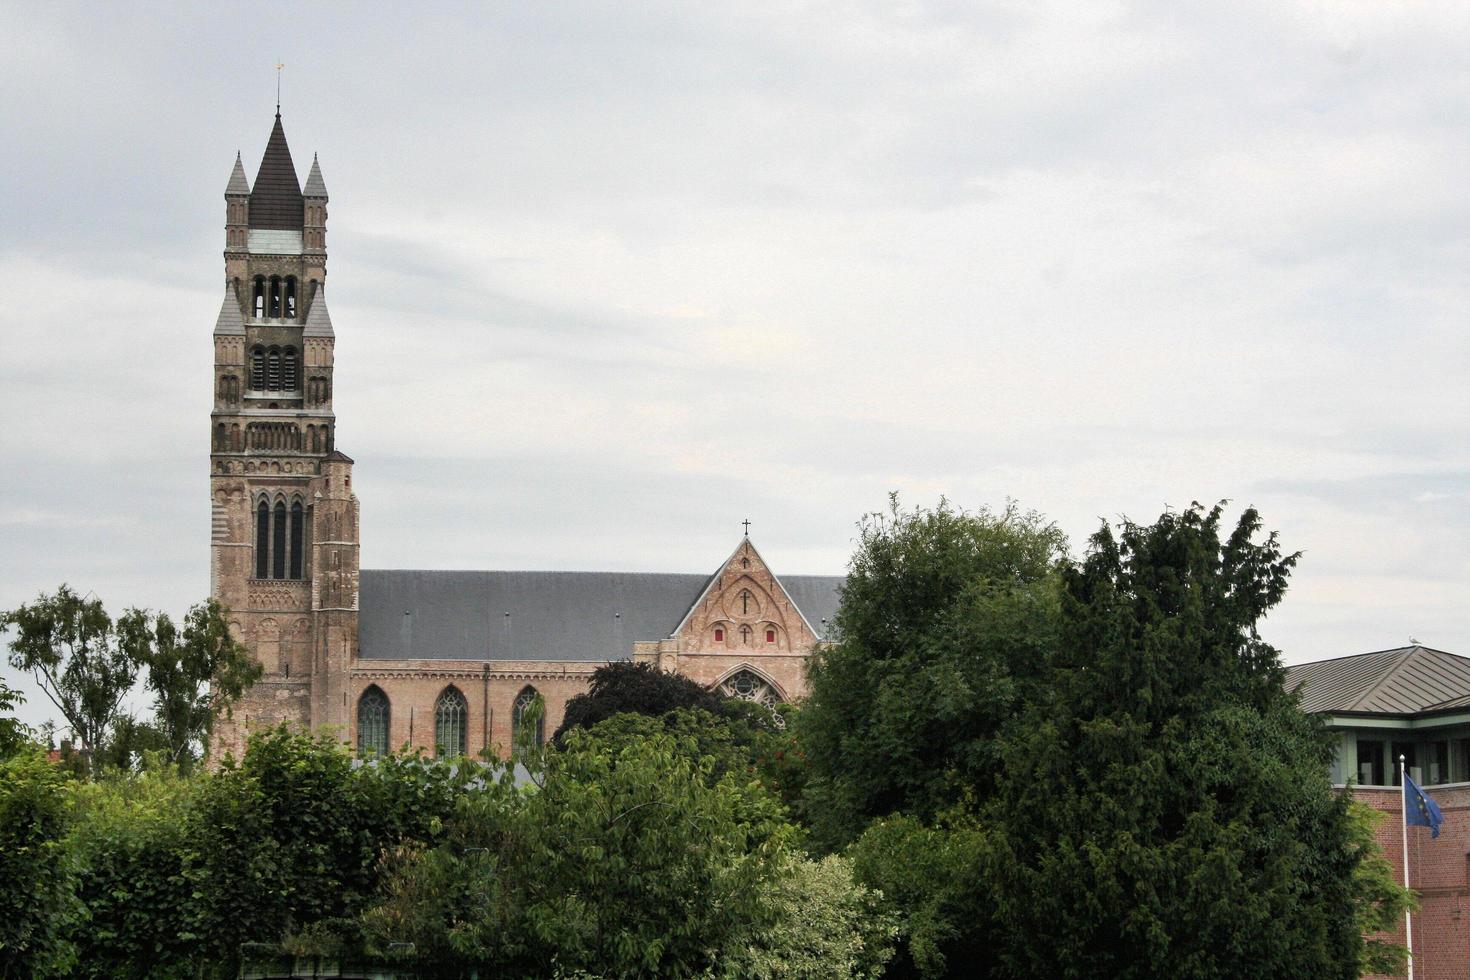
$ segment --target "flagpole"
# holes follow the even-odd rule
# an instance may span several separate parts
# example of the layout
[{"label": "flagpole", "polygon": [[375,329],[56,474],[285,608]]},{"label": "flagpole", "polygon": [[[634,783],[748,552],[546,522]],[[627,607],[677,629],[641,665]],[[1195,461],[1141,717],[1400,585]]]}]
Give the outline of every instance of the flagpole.
[{"label": "flagpole", "polygon": [[[1409,873],[1409,852],[1407,842],[1407,785],[1405,755],[1401,754],[1399,757],[1401,781],[1401,814],[1402,850],[1404,874],[1404,886],[1406,890],[1410,888]],[[1406,944],[1408,950],[1407,965],[1407,980],[1413,980],[1414,975],[1413,966],[1411,913],[1407,906],[1405,912]]]}]

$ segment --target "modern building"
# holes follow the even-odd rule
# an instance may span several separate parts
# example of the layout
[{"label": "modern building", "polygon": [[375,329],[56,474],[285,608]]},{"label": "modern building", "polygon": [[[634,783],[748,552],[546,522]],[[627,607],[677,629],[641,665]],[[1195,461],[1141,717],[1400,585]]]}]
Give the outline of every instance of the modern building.
[{"label": "modern building", "polygon": [[328,192],[316,158],[302,188],[278,112],[253,186],[238,155],[227,184],[223,298],[214,331],[214,402],[210,418],[211,594],[231,610],[231,626],[266,672],[217,728],[216,749],[240,752],[249,727],[288,721],[316,728],[331,726],[364,752],[409,745],[447,754],[507,753],[525,707],[539,694],[547,706],[539,737],[559,726],[567,699],[584,690],[595,667],[616,659],[640,659],[743,698],[774,704],[804,694],[806,661],[835,613],[840,577],[776,576],[746,535],[713,571],[691,574],[576,572],[360,570],[360,504],[352,486],[353,461],[336,447],[334,328],[326,300]]},{"label": "modern building", "polygon": [[[1387,816],[1378,827],[1378,842],[1402,881],[1403,831],[1401,817],[1402,794],[1398,759],[1402,755],[1410,775],[1440,806],[1445,820],[1436,839],[1426,827],[1408,827],[1409,884],[1421,895],[1421,908],[1413,917],[1413,947],[1416,977],[1470,979],[1470,658],[1414,645],[1294,666],[1288,671],[1287,686],[1299,692],[1303,709],[1320,716],[1338,739],[1337,755],[1332,770],[1332,781]],[[1405,941],[1401,926],[1395,941]]]}]

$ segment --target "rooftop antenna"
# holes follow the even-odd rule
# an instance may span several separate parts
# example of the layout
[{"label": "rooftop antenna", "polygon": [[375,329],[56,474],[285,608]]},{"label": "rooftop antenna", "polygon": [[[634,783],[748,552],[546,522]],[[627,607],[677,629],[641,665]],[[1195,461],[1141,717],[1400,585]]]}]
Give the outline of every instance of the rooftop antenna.
[{"label": "rooftop antenna", "polygon": [[277,73],[277,91],[276,116],[280,117],[281,93],[281,73],[285,66],[284,63],[277,62],[275,66]]}]

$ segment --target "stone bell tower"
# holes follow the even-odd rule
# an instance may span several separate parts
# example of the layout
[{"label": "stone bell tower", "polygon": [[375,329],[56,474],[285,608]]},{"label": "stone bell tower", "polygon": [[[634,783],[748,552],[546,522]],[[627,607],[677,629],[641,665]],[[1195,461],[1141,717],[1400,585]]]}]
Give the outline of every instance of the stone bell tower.
[{"label": "stone bell tower", "polygon": [[327,190],[315,157],[303,192],[278,112],[252,188],[238,154],[226,190],[224,298],[214,330],[214,398],[211,416],[211,595],[229,608],[232,629],[263,667],[265,676],[216,724],[215,751],[241,753],[248,727],[287,721],[309,726],[345,723],[345,679],[357,646],[358,508],[351,486],[352,460],[335,449],[335,418],[332,406],[334,335],[325,297]]}]

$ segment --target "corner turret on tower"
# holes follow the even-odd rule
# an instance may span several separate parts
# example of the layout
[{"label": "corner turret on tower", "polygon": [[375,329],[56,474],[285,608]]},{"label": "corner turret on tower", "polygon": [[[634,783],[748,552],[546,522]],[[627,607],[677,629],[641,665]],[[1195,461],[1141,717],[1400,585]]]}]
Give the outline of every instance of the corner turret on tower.
[{"label": "corner turret on tower", "polygon": [[327,213],[328,194],[317,158],[315,154],[304,192],[305,203],[304,210],[303,245],[305,252],[325,254],[325,228]]}]

